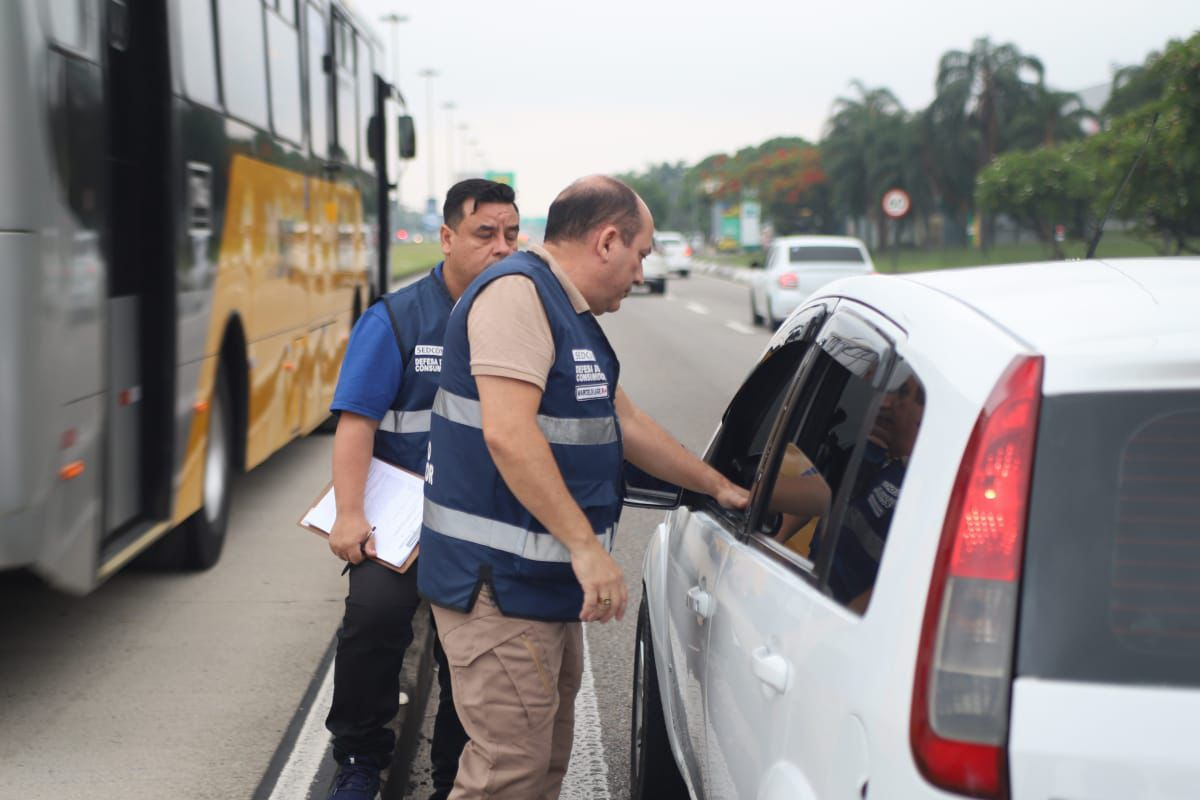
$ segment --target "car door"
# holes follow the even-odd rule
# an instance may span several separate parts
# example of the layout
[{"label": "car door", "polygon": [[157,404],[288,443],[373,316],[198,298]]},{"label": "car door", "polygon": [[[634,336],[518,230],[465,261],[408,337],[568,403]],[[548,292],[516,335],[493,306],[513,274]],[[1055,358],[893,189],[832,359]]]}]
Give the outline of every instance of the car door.
[{"label": "car door", "polygon": [[[746,514],[722,508],[708,497],[687,493],[668,523],[668,565],[666,579],[667,638],[673,683],[674,730],[682,737],[685,765],[695,786],[702,786],[705,740],[703,689],[706,645],[710,620],[717,610],[711,597],[718,569],[745,526]],[[755,479],[766,443],[792,386],[820,319],[826,314],[826,306],[817,305],[796,319],[789,334],[763,357],[730,404],[707,456],[708,462],[737,484],[749,487]]]},{"label": "car door", "polygon": [[[709,729],[707,770],[715,797],[772,798],[862,797],[867,777],[867,736],[855,709],[861,671],[851,662],[849,644],[869,599],[902,476],[899,461],[885,461],[879,451],[881,418],[890,418],[895,399],[888,396],[889,380],[902,379],[908,393],[914,390],[894,351],[891,338],[844,302],[825,325],[762,458],[763,467],[755,482],[744,535],[728,547],[713,595],[717,610],[709,633],[705,704]],[[881,515],[861,512],[875,502]]]}]

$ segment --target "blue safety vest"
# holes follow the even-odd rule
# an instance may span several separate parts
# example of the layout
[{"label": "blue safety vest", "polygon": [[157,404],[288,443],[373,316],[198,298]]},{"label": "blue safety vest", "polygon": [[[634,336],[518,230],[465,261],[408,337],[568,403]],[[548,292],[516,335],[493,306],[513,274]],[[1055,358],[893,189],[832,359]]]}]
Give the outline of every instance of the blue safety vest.
[{"label": "blue safety vest", "polygon": [[482,585],[487,582],[502,614],[551,621],[577,621],[582,605],[582,590],[571,568],[568,550],[516,500],[497,470],[483,438],[478,390],[470,371],[470,350],[467,335],[467,316],[478,293],[494,279],[518,273],[533,280],[547,316],[555,345],[555,356],[538,412],[538,420],[569,491],[587,517],[600,543],[610,551],[620,511],[621,437],[614,402],[620,364],[591,311],[576,312],[563,288],[544,260],[523,251],[489,268],[464,292],[447,323],[441,385],[433,406],[418,584],[421,594],[435,604],[469,612]]},{"label": "blue safety vest", "polygon": [[443,339],[447,321],[453,302],[437,268],[419,281],[380,298],[388,313],[404,363],[404,368],[400,389],[376,431],[373,456],[420,474],[424,473],[429,435],[431,411],[440,379]]}]

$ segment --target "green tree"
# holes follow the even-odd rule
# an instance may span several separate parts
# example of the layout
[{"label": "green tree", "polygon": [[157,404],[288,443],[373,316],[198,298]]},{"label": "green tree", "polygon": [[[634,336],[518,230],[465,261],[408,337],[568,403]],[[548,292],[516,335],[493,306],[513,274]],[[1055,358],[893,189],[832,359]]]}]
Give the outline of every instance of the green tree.
[{"label": "green tree", "polygon": [[1200,252],[1200,124],[1200,32],[1185,41],[1172,41],[1149,68],[1148,80],[1163,86],[1160,97],[1112,121],[1110,130],[1094,138],[1095,154],[1108,187],[1099,200],[1106,205],[1141,150],[1157,114],[1157,121],[1143,159],[1132,173],[1123,197],[1118,198],[1117,215],[1133,222],[1138,233],[1151,240],[1157,239],[1173,252]]},{"label": "green tree", "polygon": [[1154,68],[1162,54],[1156,51],[1150,53],[1142,64],[1126,66],[1116,70],[1113,76],[1110,94],[1102,110],[1102,116],[1108,120],[1127,114],[1161,97],[1164,87],[1161,71]]},{"label": "green tree", "polygon": [[865,216],[873,222],[876,233],[876,250],[884,247],[884,217],[880,203],[883,193],[892,187],[901,184],[904,171],[906,115],[900,103],[891,91],[885,88],[868,88],[857,80],[851,83],[858,97],[840,97],[835,102],[822,144],[822,160],[831,184],[833,203],[840,212],[852,217]]},{"label": "green tree", "polygon": [[1096,120],[1096,115],[1084,106],[1080,96],[1076,93],[1052,90],[1042,85],[1033,86],[1026,104],[1017,110],[1008,125],[1007,142],[1012,149],[1025,150],[1081,139],[1084,135],[1083,125],[1086,120]]},{"label": "green tree", "polygon": [[1015,151],[998,157],[979,174],[976,197],[979,207],[990,212],[1006,214],[1033,232],[1056,259],[1065,257],[1054,231],[1060,223],[1076,236],[1082,238],[1088,232],[1093,200],[1097,194],[1097,173],[1081,142],[1055,147],[1044,147],[1029,151]]},{"label": "green tree", "polygon": [[[985,37],[976,39],[969,51],[948,51],[940,58],[935,85],[936,93],[929,121],[938,128],[936,139],[956,141],[959,145],[950,152],[957,154],[962,144],[969,141],[974,144],[975,154],[973,163],[958,163],[949,183],[962,184],[969,170],[968,186],[973,186],[975,175],[999,153],[1009,148],[1006,135],[1008,123],[1031,105],[1035,88],[1043,83],[1044,69],[1039,59],[1024,54],[1013,44],[995,45]],[[982,226],[982,243],[985,247],[992,237],[990,215]],[[972,195],[969,191],[964,196],[954,198],[965,204],[971,203]]]}]

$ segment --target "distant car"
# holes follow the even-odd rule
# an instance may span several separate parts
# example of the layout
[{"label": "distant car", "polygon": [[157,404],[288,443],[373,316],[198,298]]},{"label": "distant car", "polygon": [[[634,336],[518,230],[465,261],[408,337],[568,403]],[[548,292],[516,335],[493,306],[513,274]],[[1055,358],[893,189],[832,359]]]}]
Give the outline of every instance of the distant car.
[{"label": "distant car", "polygon": [[692,248],[682,233],[671,231],[659,231],[654,234],[654,247],[664,258],[669,271],[682,277],[687,277],[690,271],[692,254]]},{"label": "distant car", "polygon": [[669,272],[666,260],[656,252],[651,252],[642,262],[644,285],[645,289],[653,294],[665,294],[666,286]]},{"label": "distant car", "polygon": [[749,508],[734,512],[697,493],[662,490],[627,470],[626,504],[674,509],[649,537],[634,657],[630,795],[633,800],[884,798],[891,800],[1195,799],[1200,783],[1200,291],[1200,257],[1047,263],[841,280],[812,296],[783,324],[723,414],[704,460],[750,492]]},{"label": "distant car", "polygon": [[866,246],[861,240],[849,237],[817,236],[786,236],[774,239],[768,247],[762,269],[753,275],[750,291],[751,320],[755,324],[776,327],[811,294],[830,282],[840,278],[874,272],[874,266]]}]

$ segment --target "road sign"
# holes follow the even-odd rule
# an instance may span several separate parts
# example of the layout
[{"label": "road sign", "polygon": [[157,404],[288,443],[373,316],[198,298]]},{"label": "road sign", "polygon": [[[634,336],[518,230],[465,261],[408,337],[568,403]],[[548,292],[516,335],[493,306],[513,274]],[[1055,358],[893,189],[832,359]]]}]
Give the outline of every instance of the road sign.
[{"label": "road sign", "polygon": [[903,217],[909,212],[911,205],[911,201],[909,195],[902,189],[896,188],[890,190],[885,193],[882,199],[882,207],[886,216],[893,219],[898,219]]}]

